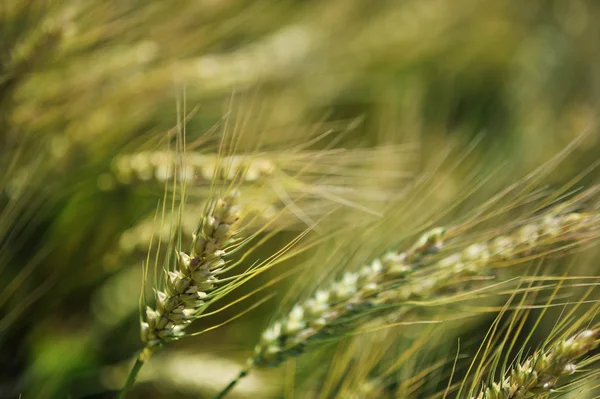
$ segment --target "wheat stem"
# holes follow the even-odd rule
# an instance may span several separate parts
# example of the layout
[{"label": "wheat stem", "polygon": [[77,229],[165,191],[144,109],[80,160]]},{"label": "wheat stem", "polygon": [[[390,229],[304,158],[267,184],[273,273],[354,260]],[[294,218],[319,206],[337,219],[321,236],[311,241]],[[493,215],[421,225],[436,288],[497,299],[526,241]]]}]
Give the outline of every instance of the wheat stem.
[{"label": "wheat stem", "polygon": [[153,353],[154,349],[150,347],[145,347],[140,353],[137,358],[129,373],[127,378],[122,388],[117,395],[117,399],[124,399],[127,393],[131,388],[134,384],[138,374],[143,366],[148,360]]},{"label": "wheat stem", "polygon": [[213,398],[215,399],[221,399],[225,397],[237,384],[240,380],[246,376],[254,366],[251,362],[247,367],[242,370],[235,379],[234,379],[221,391]]}]

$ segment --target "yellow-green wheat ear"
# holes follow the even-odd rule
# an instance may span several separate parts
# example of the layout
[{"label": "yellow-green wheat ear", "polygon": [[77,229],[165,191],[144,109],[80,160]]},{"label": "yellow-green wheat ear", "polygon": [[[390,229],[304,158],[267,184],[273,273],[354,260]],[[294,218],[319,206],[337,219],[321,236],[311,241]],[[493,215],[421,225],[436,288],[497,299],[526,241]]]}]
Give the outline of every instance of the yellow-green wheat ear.
[{"label": "yellow-green wheat ear", "polygon": [[[568,245],[582,245],[586,243],[585,235],[591,232],[592,236],[600,221],[597,212],[585,213],[564,213],[562,205],[556,205],[541,215],[537,215],[524,224],[507,232],[494,234],[474,243],[448,249],[448,253],[439,252],[449,237],[448,231],[460,231],[459,225],[449,229],[437,227],[425,232],[406,251],[394,250],[374,259],[356,271],[348,271],[339,279],[316,291],[313,296],[294,305],[289,312],[271,324],[262,334],[249,364],[253,367],[276,367],[290,358],[298,356],[320,344],[340,339],[369,322],[388,316],[404,320],[416,312],[416,301],[451,300],[453,294],[468,294],[469,289],[465,282],[472,278],[485,276],[500,266],[522,264],[540,255]],[[240,378],[236,378],[225,390],[231,390]]]},{"label": "yellow-green wheat ear", "polygon": [[554,246],[560,246],[570,242],[578,242],[575,234],[586,232],[598,225],[598,217],[594,214],[569,213],[565,215],[546,215],[507,234],[502,234],[455,251],[436,261],[428,257],[440,249],[447,235],[447,228],[434,228],[423,234],[407,251],[390,251],[383,256],[375,259],[355,272],[346,272],[342,278],[317,291],[312,298],[295,305],[289,313],[266,329],[255,349],[254,364],[261,366],[276,366],[290,357],[299,355],[310,345],[314,345],[324,340],[342,336],[360,324],[386,314],[391,307],[397,309],[405,302],[411,300],[426,300],[444,297],[453,292],[467,292],[461,279],[488,274],[496,264],[504,262],[521,262]]},{"label": "yellow-green wheat ear", "polygon": [[123,398],[135,382],[135,378],[144,364],[154,352],[168,342],[176,340],[184,336],[186,327],[201,316],[207,305],[206,300],[212,291],[219,286],[219,275],[223,272],[226,263],[225,258],[238,231],[237,229],[241,211],[237,204],[238,193],[234,191],[219,199],[209,207],[201,222],[198,230],[194,235],[191,249],[189,253],[178,251],[175,269],[167,272],[165,288],[155,287],[155,308],[147,307],[145,317],[141,324],[141,338],[145,346],[139,355],[118,397]]},{"label": "yellow-green wheat ear", "polygon": [[177,266],[174,271],[169,271],[165,290],[156,290],[156,309],[148,307],[146,311],[146,320],[141,324],[142,338],[147,347],[153,348],[162,345],[167,342],[178,339],[185,335],[184,329],[199,316],[205,304],[205,299],[209,294],[219,283],[219,277],[226,263],[224,259],[228,248],[237,232],[237,228],[240,217],[240,210],[237,204],[238,193],[234,192],[217,201],[212,212],[202,220],[199,231],[194,236],[190,254],[182,252],[177,253]]},{"label": "yellow-green wheat ear", "polygon": [[595,328],[582,331],[565,339],[560,340],[551,345],[549,349],[535,353],[510,369],[504,379],[499,382],[494,382],[477,394],[477,399],[506,399],[539,398],[546,397],[558,384],[560,379],[576,372],[582,358],[599,346],[600,329]]},{"label": "yellow-green wheat ear", "polygon": [[407,250],[402,252],[390,251],[380,258],[376,258],[370,263],[365,265],[356,272],[348,272],[339,280],[334,281],[325,288],[317,291],[313,296],[302,303],[295,305],[290,312],[267,328],[263,333],[259,342],[255,347],[254,356],[248,360],[246,368],[218,394],[216,398],[222,398],[235,387],[240,380],[254,367],[276,367],[289,358],[302,354],[307,344],[316,342],[331,334],[325,329],[332,323],[343,322],[347,312],[343,312],[344,305],[356,314],[372,306],[368,299],[376,292],[386,277],[400,278],[411,273],[426,254],[441,246],[446,232],[446,228],[434,228],[424,234]]}]

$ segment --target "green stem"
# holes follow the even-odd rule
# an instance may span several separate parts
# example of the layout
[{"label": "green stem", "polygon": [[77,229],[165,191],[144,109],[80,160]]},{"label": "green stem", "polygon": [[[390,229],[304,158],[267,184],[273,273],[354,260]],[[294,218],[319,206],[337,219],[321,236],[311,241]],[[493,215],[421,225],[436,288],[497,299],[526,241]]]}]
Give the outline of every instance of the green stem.
[{"label": "green stem", "polygon": [[248,374],[252,367],[252,364],[250,364],[240,372],[238,376],[234,379],[221,391],[213,398],[215,399],[221,399],[225,397],[237,384],[240,380]]},{"label": "green stem", "polygon": [[116,399],[125,399],[127,392],[131,389],[135,382],[137,376],[143,365],[145,364],[152,354],[154,350],[153,348],[145,347],[139,354],[130,372],[124,385],[117,395]]}]

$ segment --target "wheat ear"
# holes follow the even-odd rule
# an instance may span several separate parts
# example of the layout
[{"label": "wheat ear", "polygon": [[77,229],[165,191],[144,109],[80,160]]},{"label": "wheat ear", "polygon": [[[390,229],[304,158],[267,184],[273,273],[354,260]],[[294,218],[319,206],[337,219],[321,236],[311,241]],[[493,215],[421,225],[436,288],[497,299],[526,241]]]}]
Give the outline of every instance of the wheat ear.
[{"label": "wheat ear", "polygon": [[478,394],[477,399],[513,399],[545,397],[557,384],[560,378],[573,374],[577,369],[580,359],[598,346],[600,337],[600,329],[588,329],[555,343],[546,351],[538,351],[524,361],[509,370],[508,376],[498,383],[493,383]]},{"label": "wheat ear", "polygon": [[133,386],[136,377],[144,363],[148,360],[152,353],[167,342],[179,339],[186,334],[184,329],[193,321],[201,316],[206,307],[210,294],[217,286],[219,282],[218,276],[224,271],[226,262],[224,258],[235,237],[240,216],[240,210],[237,204],[237,193],[233,192],[218,200],[201,221],[198,231],[194,236],[190,253],[178,252],[178,262],[175,270],[168,272],[165,291],[156,289],[156,308],[147,307],[145,321],[141,321],[141,338],[145,345],[138,357],[118,397],[123,399],[127,391]]},{"label": "wheat ear", "polygon": [[[267,366],[277,365],[289,357],[301,353],[306,345],[327,337],[339,335],[348,328],[349,319],[360,319],[361,313],[379,317],[382,313],[375,311],[379,305],[390,310],[390,306],[410,300],[425,299],[463,289],[458,282],[466,276],[475,276],[487,272],[487,266],[493,263],[531,256],[547,248],[548,244],[564,243],[574,239],[574,235],[588,229],[599,218],[593,214],[570,213],[558,216],[547,216],[536,222],[530,223],[506,235],[500,235],[489,240],[473,244],[432,264],[425,265],[426,256],[439,248],[443,244],[447,231],[442,228],[436,228],[426,233],[406,252],[391,252],[363,267],[357,272],[347,272],[341,280],[334,282],[303,303],[295,306],[290,313],[266,330],[255,350],[253,361],[256,365]],[[360,323],[372,317],[366,317]]]},{"label": "wheat ear", "polygon": [[218,200],[211,214],[202,219],[199,231],[193,237],[191,253],[178,252],[178,269],[168,272],[166,289],[164,291],[156,290],[156,309],[146,308],[146,321],[142,323],[141,331],[142,339],[148,347],[152,348],[177,339],[184,335],[184,328],[197,318],[205,305],[205,300],[218,282],[218,275],[223,271],[225,264],[224,258],[235,234],[241,211],[237,205],[237,193],[234,192]]},{"label": "wheat ear", "polygon": [[[177,157],[173,152],[163,151],[155,151],[153,152],[141,152],[130,155],[122,155],[116,158],[113,167],[116,175],[120,182],[129,183],[135,180],[148,181],[154,179],[159,182],[172,181],[175,177],[196,183],[209,183],[214,180],[215,176],[224,181],[231,181],[241,178],[248,183],[273,175],[276,169],[274,162],[265,157],[252,157],[237,155],[231,155],[223,158],[216,154],[205,154],[194,152],[186,153],[186,165],[182,168],[177,162]],[[223,168],[219,165],[227,165],[227,168]]]},{"label": "wheat ear", "polygon": [[[377,259],[370,264],[365,266],[357,273],[347,273],[342,280],[332,283],[328,289],[319,290],[314,297],[308,300],[302,305],[296,305],[287,317],[275,323],[263,333],[260,343],[256,347],[254,356],[236,378],[214,398],[219,399],[225,397],[235,386],[255,366],[274,366],[278,365],[287,358],[301,353],[302,342],[308,339],[310,334],[317,331],[310,325],[318,325],[322,328],[327,324],[326,313],[330,308],[330,303],[348,301],[355,296],[372,294],[381,278],[387,274],[401,275],[410,271],[407,262],[418,263],[426,253],[440,249],[446,230],[438,227],[427,232],[408,250],[402,253],[390,252],[381,259]],[[294,336],[294,340],[299,342],[293,348],[283,349],[281,342],[288,336]]]},{"label": "wheat ear", "polygon": [[[466,276],[476,276],[487,273],[491,264],[526,259],[547,251],[550,245],[563,245],[571,241],[579,243],[577,235],[598,225],[599,215],[592,213],[570,213],[556,216],[551,209],[546,215],[507,234],[498,236],[472,245],[432,263],[428,263],[428,255],[437,251],[449,235],[447,229],[435,228],[423,234],[409,250],[402,252],[390,252],[355,272],[347,272],[340,280],[332,282],[327,288],[317,291],[315,295],[303,303],[294,306],[289,314],[274,323],[264,332],[246,369],[241,376],[245,375],[254,366],[273,367],[293,356],[301,354],[307,347],[345,334],[359,325],[384,315],[403,310],[403,302],[447,296],[455,291],[465,290],[463,282]],[[232,389],[235,382],[225,389]],[[407,305],[404,310],[412,307]]]}]

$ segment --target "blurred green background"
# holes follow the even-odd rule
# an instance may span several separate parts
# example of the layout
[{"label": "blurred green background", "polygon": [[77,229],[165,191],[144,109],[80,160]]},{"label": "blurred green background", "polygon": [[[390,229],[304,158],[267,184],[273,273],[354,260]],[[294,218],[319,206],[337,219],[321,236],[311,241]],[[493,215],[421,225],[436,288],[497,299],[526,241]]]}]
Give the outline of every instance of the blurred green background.
[{"label": "blurred green background", "polygon": [[[110,398],[122,383],[131,358],[141,347],[137,310],[146,245],[139,229],[140,247],[132,241],[130,229],[153,216],[164,187],[159,181],[119,181],[117,159],[142,151],[165,150],[175,142],[167,133],[187,116],[186,131],[190,143],[212,129],[220,131],[228,118],[243,131],[240,148],[249,151],[259,141],[283,161],[291,143],[299,144],[327,131],[342,132],[334,147],[368,149],[376,146],[411,144],[412,151],[375,159],[380,165],[358,164],[363,176],[337,182],[342,186],[362,187],[386,170],[418,173],[447,148],[461,150],[477,139],[472,162],[466,163],[434,194],[442,203],[457,195],[463,177],[471,172],[484,175],[503,165],[496,187],[524,175],[555,155],[583,132],[590,132],[546,182],[550,187],[565,183],[597,161],[600,148],[597,119],[600,102],[600,4],[592,0],[516,1],[441,0],[367,1],[354,0],[304,1],[177,0],[168,2],[3,0],[0,11],[0,398]],[[130,398],[201,398],[226,384],[242,364],[277,306],[277,299],[213,332],[172,344],[149,363]],[[286,370],[253,374],[236,392],[237,397],[290,397],[289,390],[281,390]],[[296,235],[301,223],[283,231],[258,251],[263,258]],[[403,187],[403,178],[379,181],[381,191],[392,195]],[[596,273],[594,256],[586,253],[579,272],[583,275]],[[241,289],[240,295],[278,275],[276,270]],[[214,155],[218,140],[210,138],[198,151]],[[597,182],[598,172],[593,170],[582,178],[585,184]],[[233,308],[215,319],[222,322],[244,307]],[[308,147],[316,151],[333,142],[325,139]],[[284,293],[291,282],[283,281],[272,290]],[[364,200],[373,209],[383,206],[377,199]],[[299,388],[294,397],[313,397]],[[372,217],[358,211],[352,218]],[[194,226],[197,220],[190,216],[186,226]]]}]

